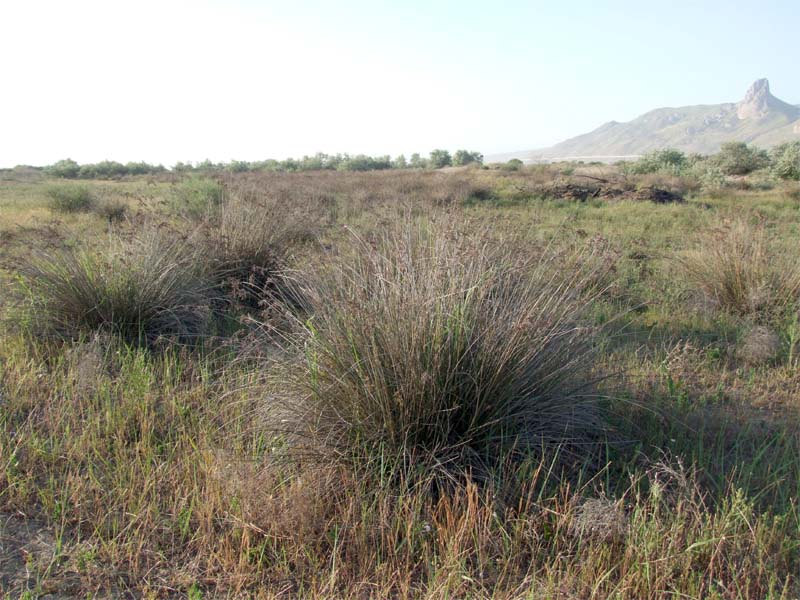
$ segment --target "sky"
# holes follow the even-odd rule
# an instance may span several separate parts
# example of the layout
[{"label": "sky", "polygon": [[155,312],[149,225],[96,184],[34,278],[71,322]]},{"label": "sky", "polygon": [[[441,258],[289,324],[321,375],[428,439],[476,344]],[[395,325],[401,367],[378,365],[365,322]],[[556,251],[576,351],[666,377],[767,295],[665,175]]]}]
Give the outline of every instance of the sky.
[{"label": "sky", "polygon": [[465,148],[488,154],[544,147],[592,129],[610,120],[627,121],[652,108],[739,101],[755,78],[769,77],[773,94],[793,104],[800,104],[800,80],[798,76],[800,0],[725,1],[571,0],[489,2],[418,0],[259,1],[253,0],[1,0],[0,5],[0,167],[48,164],[69,157],[81,163],[109,160],[159,163],[169,166],[178,161],[281,159],[319,152],[382,155]]}]

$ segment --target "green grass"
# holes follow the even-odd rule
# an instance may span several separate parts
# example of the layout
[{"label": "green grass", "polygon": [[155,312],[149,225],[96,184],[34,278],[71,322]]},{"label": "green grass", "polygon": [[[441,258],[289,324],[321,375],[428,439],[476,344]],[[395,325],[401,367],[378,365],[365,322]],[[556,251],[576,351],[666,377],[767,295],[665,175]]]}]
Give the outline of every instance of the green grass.
[{"label": "green grass", "polygon": [[197,219],[213,215],[222,203],[224,195],[224,190],[221,184],[213,179],[202,177],[188,177],[172,185],[170,205],[177,214],[188,218]]}]

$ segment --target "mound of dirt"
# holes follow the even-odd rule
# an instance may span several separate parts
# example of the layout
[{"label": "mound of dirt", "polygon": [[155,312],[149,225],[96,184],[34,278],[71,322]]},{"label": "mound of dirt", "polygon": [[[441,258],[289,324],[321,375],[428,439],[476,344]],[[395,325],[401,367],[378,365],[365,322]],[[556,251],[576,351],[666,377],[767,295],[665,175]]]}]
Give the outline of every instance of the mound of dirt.
[{"label": "mound of dirt", "polygon": [[556,181],[538,188],[537,193],[544,197],[554,199],[579,201],[584,202],[591,199],[648,201],[660,204],[680,202],[685,202],[683,196],[665,189],[652,186],[636,188],[616,183],[606,182],[594,184],[576,183],[569,181]]},{"label": "mound of dirt", "polygon": [[646,201],[649,201],[660,204],[673,203],[681,203],[686,201],[682,196],[673,192],[653,186],[636,189],[631,199]]},{"label": "mound of dirt", "polygon": [[554,182],[548,185],[542,186],[538,191],[545,197],[555,199],[585,201],[589,199],[598,197],[600,188],[595,186],[587,186],[566,182]]}]

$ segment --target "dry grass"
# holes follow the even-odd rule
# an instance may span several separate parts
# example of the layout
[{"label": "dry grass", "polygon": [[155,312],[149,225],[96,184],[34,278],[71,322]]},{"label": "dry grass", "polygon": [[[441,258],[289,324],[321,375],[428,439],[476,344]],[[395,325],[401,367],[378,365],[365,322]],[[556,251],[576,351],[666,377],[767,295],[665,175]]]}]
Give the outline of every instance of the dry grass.
[{"label": "dry grass", "polygon": [[697,248],[684,253],[680,260],[683,275],[718,308],[736,315],[762,321],[781,315],[798,304],[800,300],[800,263],[792,256],[773,248],[774,241],[770,237],[769,231],[762,222],[755,226],[743,219],[738,219],[702,237]]},{"label": "dry grass", "polygon": [[157,229],[150,229],[132,240],[124,241],[112,239],[105,253],[67,248],[37,254],[20,269],[24,279],[24,290],[28,299],[28,323],[32,331],[42,335],[73,339],[96,332],[107,332],[118,336],[130,343],[154,344],[159,338],[172,338],[184,341],[196,341],[208,332],[210,287],[201,274],[197,253],[183,240],[169,240]]},{"label": "dry grass", "polygon": [[676,596],[755,599],[795,597],[797,554],[789,540],[797,519],[776,517],[759,509],[731,484],[713,501],[699,483],[698,474],[676,462],[649,464],[618,489],[596,490],[600,482],[553,486],[551,462],[535,462],[525,471],[515,503],[500,502],[493,486],[462,483],[449,494],[433,494],[434,479],[422,477],[403,482],[337,465],[282,466],[267,443],[245,424],[254,407],[230,370],[218,381],[209,380],[207,364],[172,353],[155,356],[141,350],[97,354],[96,343],[75,347],[71,359],[54,362],[37,377],[29,377],[30,363],[42,364],[35,349],[9,337],[0,352],[3,362],[4,418],[0,432],[0,510],[17,515],[38,515],[50,525],[48,540],[31,550],[26,565],[16,556],[0,562],[0,574],[26,572],[27,579],[8,581],[8,592],[41,595],[57,591],[78,595],[166,597],[357,598],[617,598],[635,600]]},{"label": "dry grass", "polygon": [[553,256],[521,261],[506,249],[476,245],[459,237],[458,231],[411,223],[375,240],[360,240],[354,253],[337,262],[302,290],[310,305],[311,318],[301,324],[303,333],[293,342],[300,359],[282,370],[277,392],[268,399],[266,428],[291,435],[306,451],[319,451],[327,459],[383,461],[405,472],[415,469],[439,469],[446,472],[482,474],[513,452],[525,456],[559,448],[563,457],[573,453],[583,458],[588,445],[602,437],[602,426],[587,379],[598,331],[586,321],[587,288],[595,282],[595,261],[570,261],[573,273],[567,282]]},{"label": "dry grass", "polygon": [[314,238],[318,229],[319,209],[307,203],[288,206],[276,197],[259,189],[242,186],[231,186],[218,216],[207,223],[204,236],[204,249],[205,259],[214,279],[220,282],[224,292],[238,306],[253,310],[262,308],[276,298],[287,299],[287,287],[281,284],[283,274],[289,266],[291,249]]},{"label": "dry grass", "polygon": [[773,331],[766,327],[762,326],[756,326],[747,331],[737,352],[738,357],[747,364],[753,366],[762,365],[774,360],[778,357],[782,345],[780,337]]}]

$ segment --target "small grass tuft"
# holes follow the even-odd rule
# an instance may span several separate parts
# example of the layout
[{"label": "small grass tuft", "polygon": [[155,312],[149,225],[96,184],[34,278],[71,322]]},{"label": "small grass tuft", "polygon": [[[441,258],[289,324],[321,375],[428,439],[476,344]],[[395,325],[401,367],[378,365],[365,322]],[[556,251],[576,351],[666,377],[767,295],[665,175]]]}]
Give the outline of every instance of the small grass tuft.
[{"label": "small grass tuft", "polygon": [[97,205],[95,208],[95,212],[109,223],[116,223],[122,221],[125,217],[127,212],[127,208],[126,204],[118,200],[105,200]]}]

